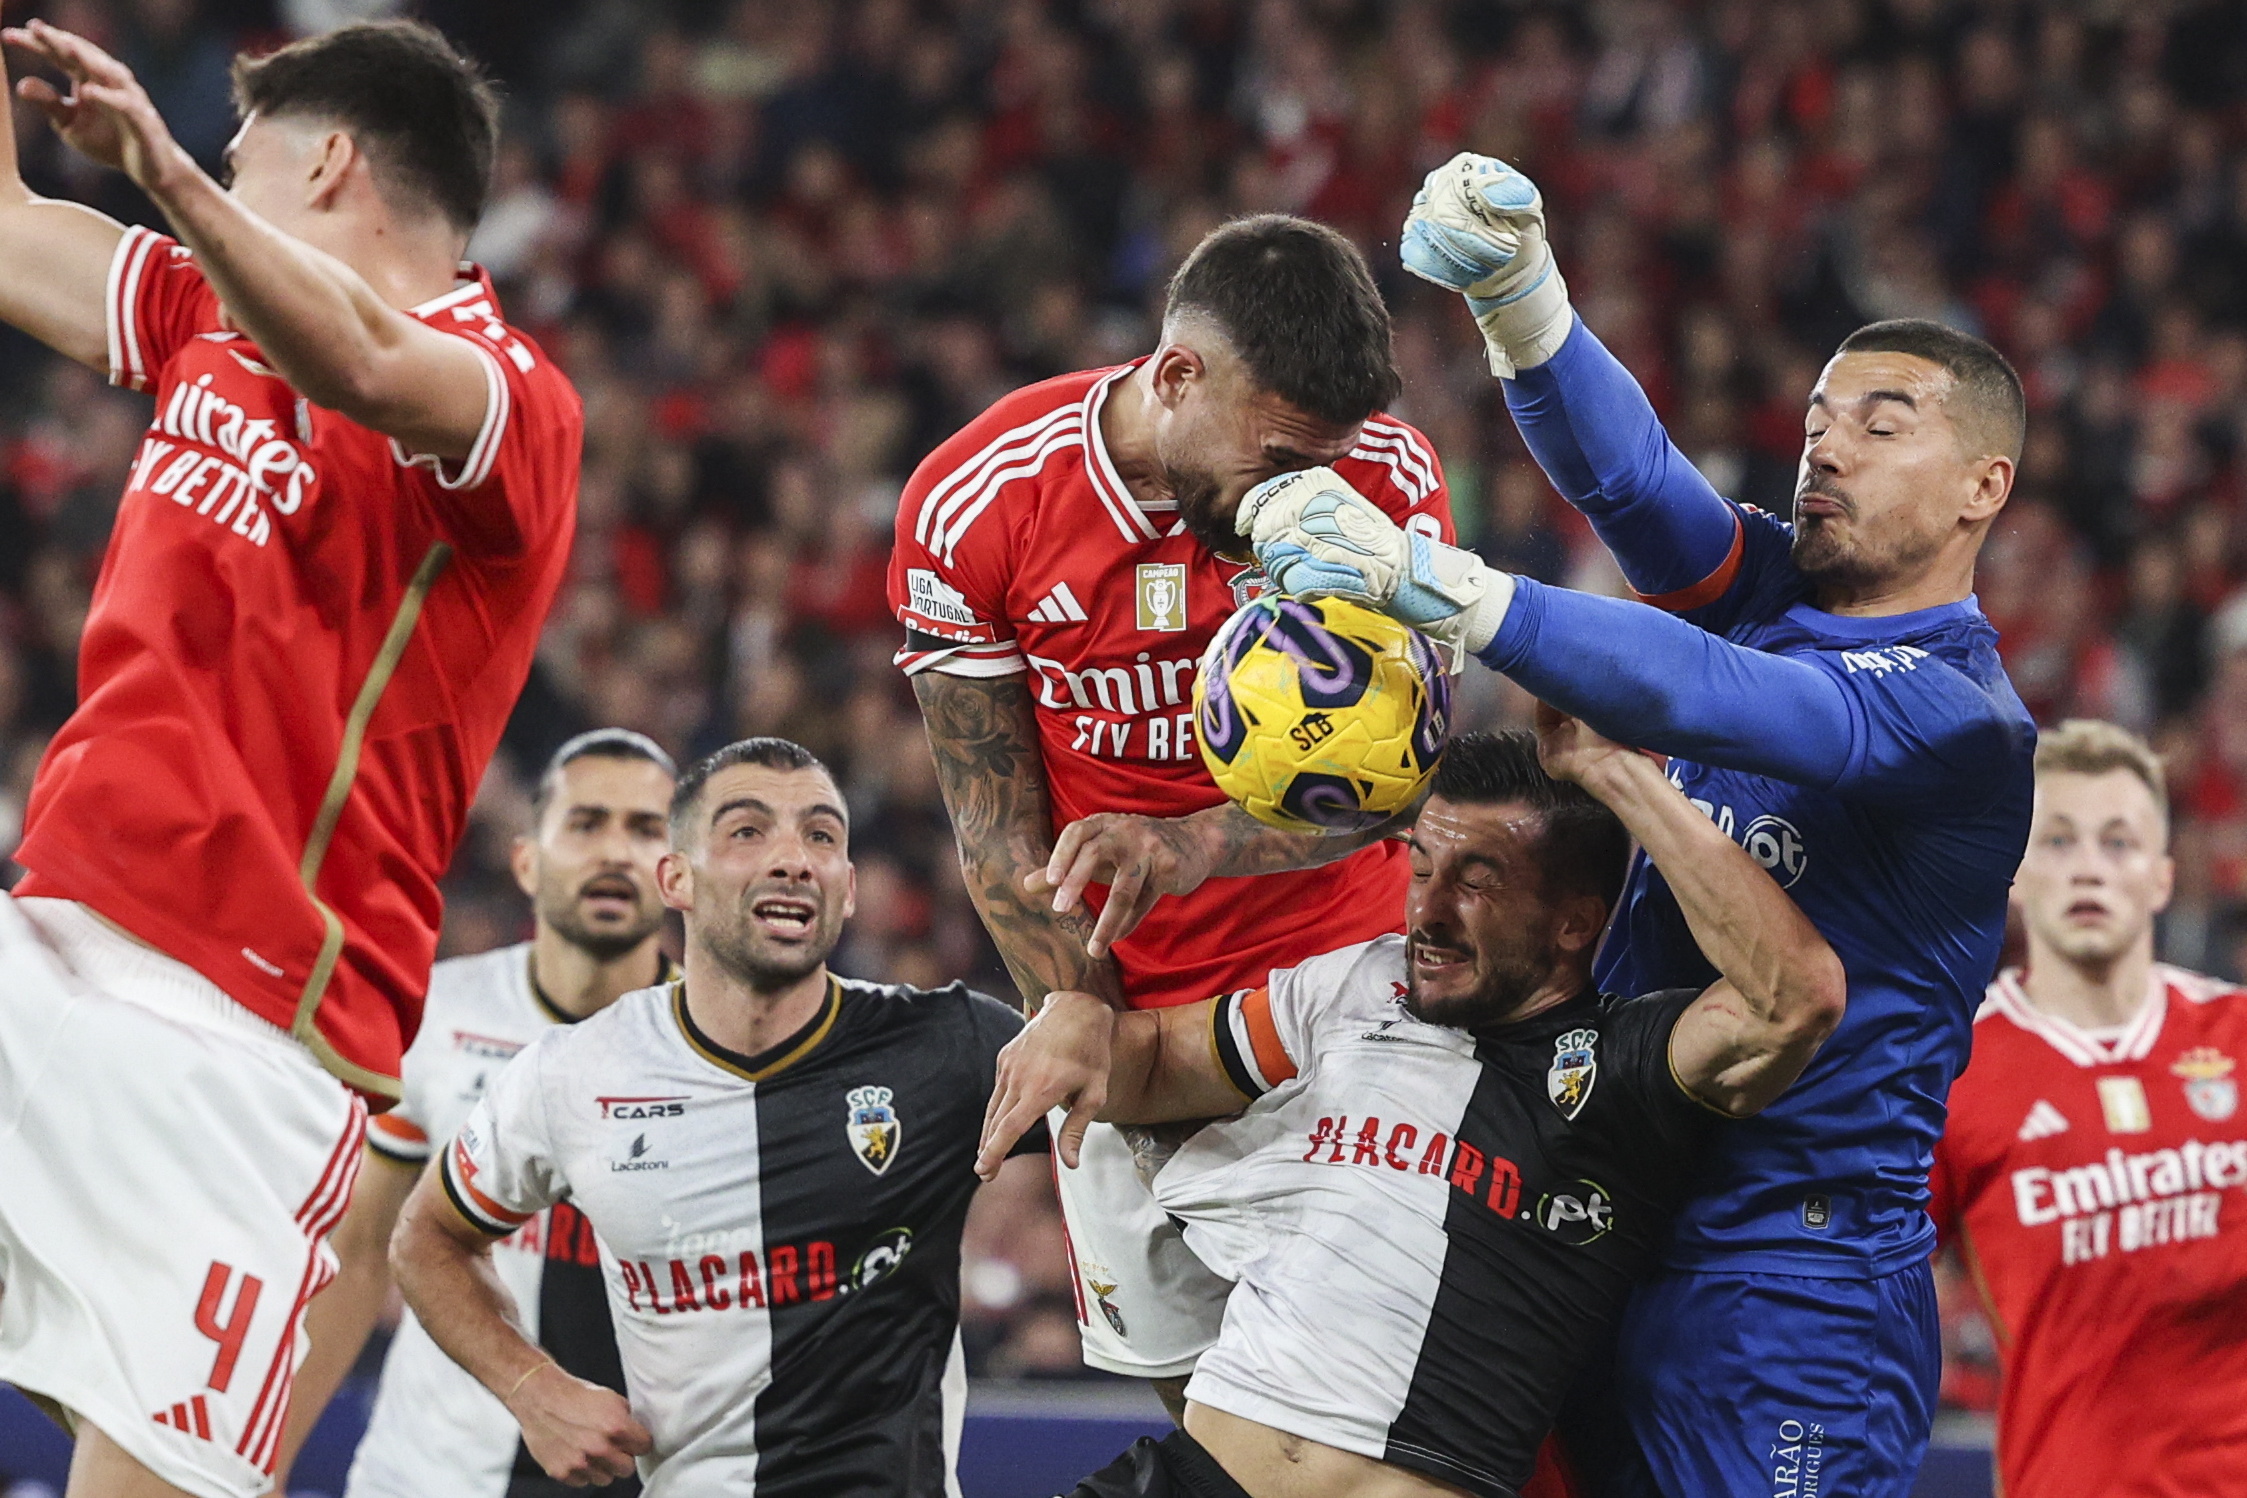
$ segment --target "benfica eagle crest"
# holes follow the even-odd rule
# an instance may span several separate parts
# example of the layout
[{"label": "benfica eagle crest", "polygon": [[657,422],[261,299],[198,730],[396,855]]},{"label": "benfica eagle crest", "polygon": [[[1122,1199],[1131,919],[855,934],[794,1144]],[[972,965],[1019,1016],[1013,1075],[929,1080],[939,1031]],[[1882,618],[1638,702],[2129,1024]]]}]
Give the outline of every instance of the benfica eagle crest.
[{"label": "benfica eagle crest", "polygon": [[901,1123],[892,1104],[893,1089],[880,1086],[862,1086],[847,1094],[847,1136],[856,1155],[867,1168],[877,1176],[885,1172],[896,1156],[901,1140]]},{"label": "benfica eagle crest", "polygon": [[2238,1085],[2234,1076],[2235,1062],[2214,1047],[2201,1045],[2185,1052],[2170,1067],[2171,1072],[2182,1080],[2188,1104],[2197,1115],[2210,1122],[2221,1122],[2232,1117],[2238,1106]]}]

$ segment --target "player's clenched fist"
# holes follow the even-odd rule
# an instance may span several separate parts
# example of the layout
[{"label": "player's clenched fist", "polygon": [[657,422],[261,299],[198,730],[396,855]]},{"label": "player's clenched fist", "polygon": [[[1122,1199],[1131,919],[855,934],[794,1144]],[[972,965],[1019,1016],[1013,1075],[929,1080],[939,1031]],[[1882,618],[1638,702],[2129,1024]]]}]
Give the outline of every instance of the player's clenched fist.
[{"label": "player's clenched fist", "polygon": [[635,1473],[634,1457],[652,1450],[652,1436],[632,1414],[627,1401],[615,1391],[573,1376],[548,1359],[527,1371],[506,1403],[522,1430],[526,1448],[552,1478],[571,1486],[602,1486]]},{"label": "player's clenched fist", "polygon": [[1273,585],[1293,598],[1339,597],[1371,607],[1421,631],[1450,652],[1455,668],[1462,652],[1479,652],[1495,635],[1514,593],[1511,576],[1489,568],[1472,553],[1399,526],[1331,468],[1318,467],[1278,476],[1248,491],[1235,521]]},{"label": "player's clenched fist", "polygon": [[1493,373],[1505,378],[1546,361],[1557,351],[1574,323],[1566,288],[1547,242],[1541,194],[1527,177],[1495,158],[1462,153],[1428,174],[1403,225],[1399,254],[1407,271],[1464,295],[1484,333]]}]

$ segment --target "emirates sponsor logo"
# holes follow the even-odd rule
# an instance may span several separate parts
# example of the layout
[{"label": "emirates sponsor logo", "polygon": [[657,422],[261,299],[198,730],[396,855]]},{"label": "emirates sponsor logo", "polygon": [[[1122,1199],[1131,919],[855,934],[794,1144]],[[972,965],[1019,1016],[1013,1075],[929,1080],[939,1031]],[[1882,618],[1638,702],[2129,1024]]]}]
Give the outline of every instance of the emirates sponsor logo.
[{"label": "emirates sponsor logo", "polygon": [[2180,1148],[2131,1153],[2111,1147],[2102,1160],[2070,1168],[2026,1167],[2011,1174],[2018,1220],[2027,1228],[2059,1224],[2063,1265],[2105,1258],[2110,1251],[2134,1252],[2163,1245],[2218,1237],[2223,1190],[2247,1184],[2247,1140],[2211,1143],[2188,1140]]}]

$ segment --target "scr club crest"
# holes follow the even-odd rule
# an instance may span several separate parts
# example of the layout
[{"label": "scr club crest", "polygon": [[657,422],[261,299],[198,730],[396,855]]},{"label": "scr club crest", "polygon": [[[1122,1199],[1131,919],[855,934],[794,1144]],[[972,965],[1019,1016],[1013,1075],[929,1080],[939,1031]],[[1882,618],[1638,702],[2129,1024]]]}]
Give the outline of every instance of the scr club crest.
[{"label": "scr club crest", "polygon": [[847,1093],[846,1133],[855,1155],[876,1176],[883,1174],[895,1158],[901,1142],[901,1123],[892,1104],[893,1092],[891,1088],[879,1086],[861,1086]]},{"label": "scr club crest", "polygon": [[1596,1081],[1597,1065],[1595,1049],[1599,1032],[1587,1028],[1567,1032],[1555,1039],[1556,1054],[1547,1074],[1548,1096],[1565,1119],[1573,1121],[1588,1099]]},{"label": "scr club crest", "polygon": [[2238,1109],[2238,1084],[2233,1075],[2236,1063],[2212,1046],[2199,1046],[2185,1052],[2169,1067],[2172,1074],[2182,1079],[2187,1102],[2197,1116],[2212,1123],[2230,1119]]}]

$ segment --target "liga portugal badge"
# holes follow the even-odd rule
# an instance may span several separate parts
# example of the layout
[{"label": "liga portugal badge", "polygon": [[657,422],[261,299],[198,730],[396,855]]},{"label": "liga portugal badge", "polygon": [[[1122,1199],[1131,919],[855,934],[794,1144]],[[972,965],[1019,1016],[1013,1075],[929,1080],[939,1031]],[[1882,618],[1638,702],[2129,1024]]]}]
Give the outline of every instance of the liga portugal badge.
[{"label": "liga portugal badge", "polygon": [[865,1086],[851,1090],[846,1099],[848,1109],[846,1131],[853,1150],[864,1165],[877,1176],[885,1172],[896,1155],[901,1140],[901,1124],[892,1105],[893,1093],[889,1087]]},{"label": "liga portugal badge", "polygon": [[2185,1052],[2171,1065],[2170,1072],[2183,1080],[2186,1099],[2195,1114],[2211,1123],[2229,1120],[2238,1109],[2238,1086],[2234,1076],[2235,1062],[2212,1046],[2199,1046]]}]

